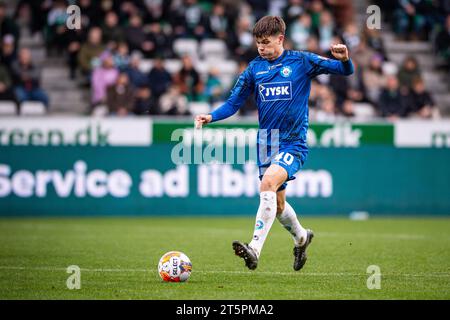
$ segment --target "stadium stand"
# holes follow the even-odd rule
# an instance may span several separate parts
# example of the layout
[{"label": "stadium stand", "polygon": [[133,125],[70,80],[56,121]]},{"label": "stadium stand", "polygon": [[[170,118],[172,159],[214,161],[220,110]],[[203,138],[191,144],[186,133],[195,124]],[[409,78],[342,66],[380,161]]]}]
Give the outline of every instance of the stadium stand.
[{"label": "stadium stand", "polygon": [[15,116],[17,113],[17,104],[13,101],[0,101],[0,115],[3,116]]},{"label": "stadium stand", "polygon": [[[155,81],[161,73],[156,72],[147,85],[148,93],[140,86],[134,85],[133,92],[141,95],[133,112],[140,115],[151,114],[185,115],[210,110],[225,99],[239,72],[239,63],[247,63],[257,55],[250,31],[253,23],[264,14],[283,15],[288,25],[286,48],[308,50],[327,56],[331,55],[326,49],[333,41],[346,42],[357,65],[357,72],[346,81],[340,81],[328,76],[319,77],[312,88],[320,90],[311,94],[311,121],[332,120],[341,118],[372,119],[385,115],[383,106],[378,105],[388,78],[395,76],[400,82],[398,93],[407,102],[399,117],[436,118],[450,116],[449,69],[449,51],[450,9],[447,1],[400,0],[396,1],[306,0],[251,1],[223,0],[212,1],[190,0],[147,1],[141,0],[117,1],[113,0],[47,1],[16,0],[0,3],[1,38],[2,42],[1,64],[9,73],[21,48],[30,49],[33,64],[40,67],[40,86],[49,98],[48,115],[68,114],[105,114],[95,107],[107,104],[106,93],[93,100],[93,74],[107,52],[114,57],[113,68],[119,73],[128,67],[131,56],[138,50],[142,55],[139,64],[140,71],[147,75],[153,70],[155,59],[161,59],[163,67],[171,77],[163,87],[156,88]],[[371,3],[381,7],[382,30],[366,29],[367,8]],[[66,7],[71,4],[77,4],[81,10],[81,30],[69,30],[66,25],[67,18]],[[2,103],[3,112],[8,113],[15,101],[2,94],[0,85],[0,99],[11,102]],[[416,70],[404,70],[410,56],[417,62]],[[425,88],[419,93],[414,91],[411,84],[423,80]],[[88,39],[95,29],[100,43]],[[17,95],[18,79],[11,73],[14,89]],[[186,59],[192,60],[192,70],[186,71]],[[423,106],[411,102],[420,95]],[[107,72],[99,74],[100,80],[114,73]],[[103,85],[114,85],[115,76]],[[189,106],[185,107],[184,99],[179,94],[185,97]]]},{"label": "stadium stand", "polygon": [[20,115],[25,116],[42,116],[46,114],[46,109],[45,105],[41,102],[37,101],[24,101],[20,106]]}]

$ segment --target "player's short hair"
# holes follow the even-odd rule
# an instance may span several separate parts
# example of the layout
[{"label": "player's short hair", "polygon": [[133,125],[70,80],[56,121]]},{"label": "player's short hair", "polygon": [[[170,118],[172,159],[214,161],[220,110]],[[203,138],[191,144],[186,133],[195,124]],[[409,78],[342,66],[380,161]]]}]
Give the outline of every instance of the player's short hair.
[{"label": "player's short hair", "polygon": [[252,32],[254,37],[258,38],[277,35],[285,35],[286,25],[284,21],[281,17],[277,16],[264,16],[256,23],[254,27]]}]

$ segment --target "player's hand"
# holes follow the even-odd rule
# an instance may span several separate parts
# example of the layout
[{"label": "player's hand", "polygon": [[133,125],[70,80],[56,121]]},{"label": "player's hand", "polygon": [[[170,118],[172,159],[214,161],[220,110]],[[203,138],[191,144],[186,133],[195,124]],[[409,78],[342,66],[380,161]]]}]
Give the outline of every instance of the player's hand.
[{"label": "player's hand", "polygon": [[349,60],[349,55],[347,47],[343,44],[335,44],[337,45],[332,45],[330,48],[332,55],[337,59],[344,62],[345,61]]},{"label": "player's hand", "polygon": [[200,114],[202,115],[197,115],[195,118],[195,128],[197,129],[201,129],[203,125],[204,125],[211,122],[212,120],[212,116],[208,114]]}]

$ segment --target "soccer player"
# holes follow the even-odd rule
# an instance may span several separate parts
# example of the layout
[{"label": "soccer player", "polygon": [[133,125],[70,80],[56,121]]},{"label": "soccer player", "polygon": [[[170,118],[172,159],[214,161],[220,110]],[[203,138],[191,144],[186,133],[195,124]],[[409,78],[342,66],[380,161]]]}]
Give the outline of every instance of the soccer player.
[{"label": "soccer player", "polygon": [[[256,217],[256,222],[252,240],[249,244],[238,241],[233,242],[234,253],[244,259],[247,267],[252,270],[256,268],[266,238],[276,217],[294,238],[294,270],[301,270],[307,259],[306,251],[314,235],[312,231],[301,226],[293,209],[286,200],[285,189],[289,180],[295,179],[295,175],[303,166],[309,153],[306,140],[308,125],[308,101],[312,78],[320,74],[330,74],[349,75],[353,73],[353,66],[346,46],[341,44],[331,45],[331,54],[338,60],[329,59],[309,52],[284,50],[283,45],[286,27],[282,18],[275,16],[265,16],[256,23],[253,29],[253,34],[259,54],[240,75],[227,101],[221,106],[209,114],[202,114],[195,117],[196,127],[227,118],[235,114],[248,96],[254,91],[258,108],[259,128],[257,145],[258,151],[258,163],[261,182],[260,189],[260,202]],[[261,157],[261,150],[265,150],[268,157]],[[274,145],[274,139],[279,141]]]}]

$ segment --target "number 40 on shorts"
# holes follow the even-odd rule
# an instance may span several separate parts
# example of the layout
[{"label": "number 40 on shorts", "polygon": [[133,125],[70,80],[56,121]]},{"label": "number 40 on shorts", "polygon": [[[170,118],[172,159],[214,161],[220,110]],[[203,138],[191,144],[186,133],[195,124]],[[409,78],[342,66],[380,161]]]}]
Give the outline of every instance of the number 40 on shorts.
[{"label": "number 40 on shorts", "polygon": [[291,165],[294,160],[294,156],[293,156],[289,153],[285,152],[281,152],[276,156],[274,160],[278,162],[282,161],[283,162],[287,164],[287,165]]}]

